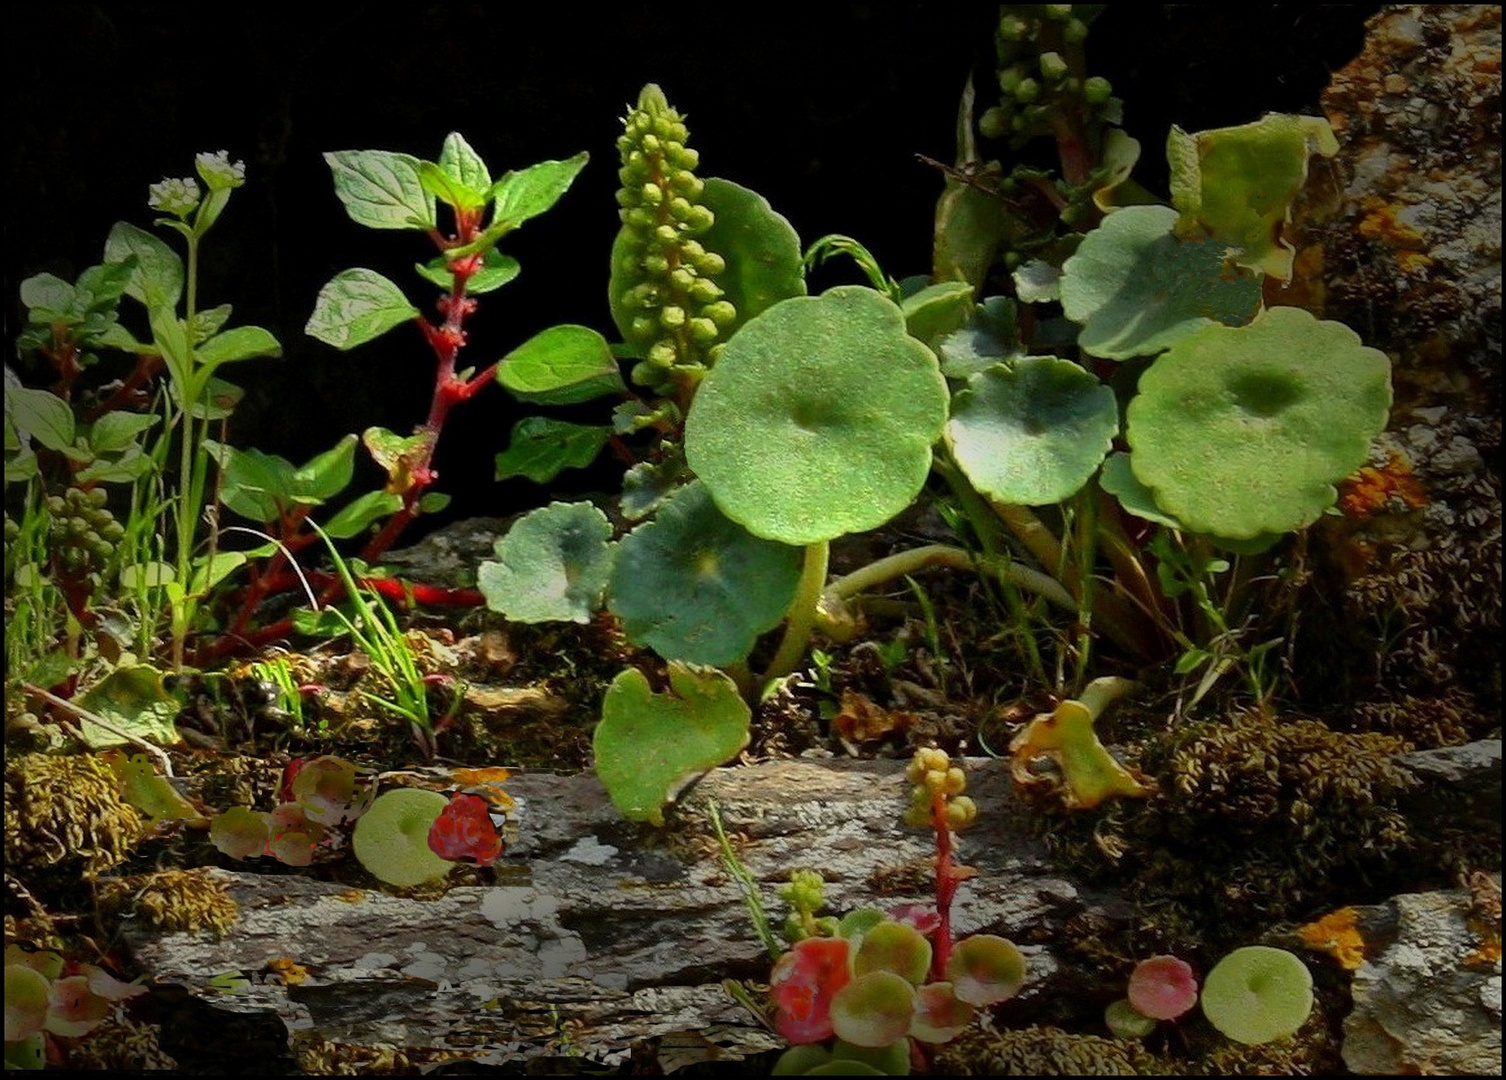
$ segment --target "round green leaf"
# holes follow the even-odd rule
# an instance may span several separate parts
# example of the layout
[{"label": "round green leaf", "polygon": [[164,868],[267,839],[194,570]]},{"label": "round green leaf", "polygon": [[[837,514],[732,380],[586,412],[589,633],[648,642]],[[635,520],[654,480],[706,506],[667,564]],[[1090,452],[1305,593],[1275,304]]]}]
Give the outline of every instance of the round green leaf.
[{"label": "round green leaf", "polygon": [[931,448],[946,421],[947,388],[933,353],[907,334],[900,309],[881,294],[861,286],[839,286],[820,296],[787,299],[746,324],[727,344],[725,352],[702,383],[684,426],[687,461],[711,492],[722,512],[758,536],[800,546],[878,527],[908,506],[923,486],[931,465]]},{"label": "round green leaf", "polygon": [[1341,323],[1320,321],[1302,309],[1273,308],[1244,328],[1209,326],[1181,340],[1141,376],[1138,395],[1127,410],[1127,434],[1135,477],[1153,491],[1157,505],[1193,530],[1238,540],[1292,531],[1311,523],[1336,500],[1334,484],[1364,464],[1371,442],[1385,427],[1391,402],[1390,365],[1384,353],[1362,346],[1356,334]]},{"label": "round green leaf", "polygon": [[915,988],[908,980],[892,972],[877,970],[854,978],[832,998],[831,1015],[834,1031],[842,1040],[863,1047],[874,1048],[885,1047],[906,1036],[912,1025],[915,1006]]},{"label": "round green leaf", "polygon": [[664,504],[653,521],[641,525],[621,540],[607,604],[631,640],[652,648],[664,658],[724,667],[745,659],[759,636],[779,623],[793,599],[802,567],[802,549],[755,537],[720,513],[703,484],[698,482],[681,489]]},{"label": "round green leaf", "polygon": [[948,959],[945,973],[952,983],[954,995],[961,1001],[978,1006],[989,1006],[1009,999],[1019,992],[1024,983],[1026,972],[1026,960],[1012,942],[994,935],[978,934],[959,941]]},{"label": "round green leaf", "polygon": [[593,744],[597,775],[619,811],[629,819],[663,825],[663,809],[690,778],[731,759],[746,745],[751,713],[732,680],[719,671],[669,663],[670,692],[654,695],[644,674],[634,667],[623,671],[611,683],[604,696],[601,720],[594,733]]},{"label": "round green leaf", "polygon": [[363,866],[381,881],[398,888],[408,888],[445,876],[454,866],[453,862],[441,858],[428,847],[429,830],[450,801],[441,793],[413,788],[396,788],[379,795],[366,813],[357,820],[352,839],[352,850]]},{"label": "round green leaf", "polygon": [[599,606],[612,570],[613,550],[610,541],[612,526],[604,514],[589,503],[555,503],[526,514],[493,546],[500,562],[483,561],[478,569],[477,584],[491,609],[501,612],[513,621],[529,623],[552,621],[588,622]]},{"label": "round green leaf", "polygon": [[792,224],[756,192],[728,180],[712,177],[706,178],[700,202],[714,213],[714,223],[698,238],[707,251],[722,255],[728,268],[715,279],[737,311],[737,321],[723,332],[728,338],[741,325],[783,299],[806,295],[801,244]]},{"label": "round green leaf", "polygon": [[1066,317],[1083,325],[1077,343],[1090,354],[1118,360],[1157,353],[1192,331],[1216,322],[1235,326],[1247,322],[1258,309],[1262,292],[1257,281],[1225,267],[1226,245],[1214,240],[1180,240],[1171,233],[1177,219],[1177,211],[1161,206],[1130,206],[1112,213],[1082,241],[1075,254],[1064,263],[1059,293]]},{"label": "round green leaf", "polygon": [[50,982],[42,973],[29,966],[17,963],[5,965],[5,1041],[9,1043],[28,1038],[41,1031],[46,1021],[49,1006]]},{"label": "round green leaf", "polygon": [[1201,997],[1202,1008],[1209,1021],[1227,1037],[1245,1044],[1259,1044],[1294,1034],[1307,1019],[1313,1004],[1311,973],[1298,957],[1285,950],[1262,946],[1249,946],[1234,950],[1218,962],[1205,980]]},{"label": "round green leaf", "polygon": [[1103,460],[1119,427],[1117,407],[1113,391],[1075,363],[1049,356],[1028,356],[974,375],[956,398],[946,430],[947,445],[960,466],[980,492],[1009,504],[1038,505],[1062,501],[1080,489]]},{"label": "round green leaf", "polygon": [[932,960],[932,947],[929,941],[911,925],[887,920],[873,927],[863,936],[853,960],[853,973],[860,976],[871,971],[883,970],[898,974],[914,985],[918,985],[925,981]]}]

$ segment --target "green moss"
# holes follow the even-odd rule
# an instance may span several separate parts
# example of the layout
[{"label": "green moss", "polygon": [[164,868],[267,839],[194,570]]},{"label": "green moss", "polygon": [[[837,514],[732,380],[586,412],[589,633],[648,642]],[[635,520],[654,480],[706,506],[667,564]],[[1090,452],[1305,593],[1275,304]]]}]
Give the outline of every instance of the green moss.
[{"label": "green moss", "polygon": [[145,834],[145,820],[140,812],[122,800],[118,782],[107,765],[94,755],[57,756],[27,753],[7,762],[5,773],[5,855],[8,865],[25,869],[39,869],[65,864],[79,866],[89,878],[124,861],[132,848]]},{"label": "green moss", "polygon": [[1032,1026],[1016,1030],[992,1031],[970,1030],[939,1049],[934,1070],[940,1075],[1034,1075],[1038,1076],[1165,1075],[1165,1065],[1134,1041],[1078,1034],[1053,1027]]},{"label": "green moss", "polygon": [[99,893],[100,908],[121,915],[141,918],[168,932],[191,932],[208,929],[220,937],[225,936],[239,919],[240,909],[224,884],[204,869],[187,871],[169,871],[130,877],[103,883]]}]

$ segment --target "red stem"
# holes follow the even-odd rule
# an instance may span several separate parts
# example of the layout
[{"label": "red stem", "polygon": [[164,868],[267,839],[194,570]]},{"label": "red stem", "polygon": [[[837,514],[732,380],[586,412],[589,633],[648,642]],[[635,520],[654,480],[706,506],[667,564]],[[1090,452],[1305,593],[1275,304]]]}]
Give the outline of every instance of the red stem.
[{"label": "red stem", "polygon": [[962,877],[955,874],[952,859],[952,837],[946,822],[946,797],[938,792],[932,795],[931,816],[936,838],[937,853],[935,859],[937,908],[939,924],[933,935],[932,980],[943,980],[953,943],[950,916],[950,909]]}]

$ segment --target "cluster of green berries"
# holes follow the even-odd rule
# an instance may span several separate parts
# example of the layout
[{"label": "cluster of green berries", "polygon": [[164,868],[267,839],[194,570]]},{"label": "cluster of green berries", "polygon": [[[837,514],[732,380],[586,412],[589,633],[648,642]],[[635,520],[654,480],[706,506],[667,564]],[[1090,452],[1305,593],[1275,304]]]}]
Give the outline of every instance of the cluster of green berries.
[{"label": "cluster of green berries", "polygon": [[46,503],[50,519],[48,545],[54,569],[64,577],[80,580],[103,569],[124,535],[124,528],[106,507],[107,493],[102,489],[84,490],[70,487],[63,495],[48,496]]},{"label": "cluster of green berries", "polygon": [[725,270],[725,260],[698,241],[714,223],[714,213],[700,201],[705,183],[695,175],[698,153],[686,145],[687,127],[655,84],[644,87],[637,106],[624,119],[625,133],[616,141],[621,157],[619,203],[625,233],[618,249],[623,279],[636,282],[623,297],[622,304],[631,314],[626,332],[631,343],[641,348],[645,359],[633,371],[634,381],[657,390],[679,379],[696,378],[715,360],[723,333],[736,319],[737,311],[715,279]]},{"label": "cluster of green berries", "polygon": [[923,748],[916,751],[906,773],[907,780],[912,784],[911,801],[904,818],[906,824],[920,829],[933,825],[933,810],[940,799],[947,828],[956,830],[969,826],[977,817],[977,807],[973,799],[963,794],[966,788],[966,778],[962,769],[952,765],[948,753],[935,748]]},{"label": "cluster of green berries", "polygon": [[815,917],[815,913],[825,905],[824,892],[824,879],[820,873],[805,868],[792,871],[790,883],[779,890],[779,897],[792,909],[782,928],[784,936],[791,944],[809,937],[835,935],[840,921],[834,916]]},{"label": "cluster of green berries", "polygon": [[1077,78],[1065,53],[1079,52],[1088,32],[1088,23],[1097,10],[1077,13],[1076,8],[1096,9],[1098,5],[1003,5],[995,37],[999,63],[1000,104],[989,109],[979,118],[979,130],[989,138],[1013,137],[1019,143],[1047,131],[1049,111],[1067,99],[1074,99],[1112,123],[1117,107],[1109,81],[1101,77]]},{"label": "cluster of green berries", "polygon": [[7,513],[4,517],[4,542],[7,547],[15,543],[19,540],[21,531],[19,524],[11,519]]}]

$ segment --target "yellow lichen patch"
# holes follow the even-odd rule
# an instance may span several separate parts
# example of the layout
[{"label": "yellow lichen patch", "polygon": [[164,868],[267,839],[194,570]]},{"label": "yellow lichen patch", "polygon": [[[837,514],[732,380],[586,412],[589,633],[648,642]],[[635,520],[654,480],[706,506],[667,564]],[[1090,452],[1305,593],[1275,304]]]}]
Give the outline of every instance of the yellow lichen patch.
[{"label": "yellow lichen patch", "polygon": [[1068,700],[1060,703],[1052,713],[1040,713],[1010,742],[1011,768],[1015,783],[1026,789],[1050,783],[1049,779],[1034,771],[1034,759],[1045,757],[1055,761],[1060,770],[1063,802],[1070,809],[1089,809],[1114,796],[1145,797],[1154,791],[1150,783],[1119,764],[1099,741],[1093,729],[1093,714],[1080,701]]},{"label": "yellow lichen patch", "polygon": [[146,832],[144,815],[122,799],[119,782],[105,763],[93,755],[59,756],[27,753],[7,763],[5,773],[5,861],[19,867],[43,868],[66,862],[81,862],[85,875],[91,877],[122,862]]},{"label": "yellow lichen patch", "polygon": [[1357,970],[1364,959],[1364,942],[1357,926],[1358,911],[1353,907],[1343,907],[1299,928],[1298,933],[1302,941],[1312,948],[1327,952],[1334,957],[1343,968],[1350,971]]},{"label": "yellow lichen patch", "polygon": [[169,871],[125,878],[103,883],[99,896],[100,907],[123,915],[140,917],[169,932],[191,932],[206,929],[221,937],[225,936],[238,920],[241,911],[224,884],[210,875],[206,869],[187,871]]},{"label": "yellow lichen patch", "polygon": [[308,969],[290,958],[281,957],[269,960],[267,966],[268,973],[281,978],[286,985],[293,986],[300,985],[308,979],[309,975]]},{"label": "yellow lichen patch", "polygon": [[1378,467],[1366,466],[1340,484],[1339,508],[1350,518],[1365,518],[1388,508],[1396,498],[1406,509],[1419,509],[1431,501],[1425,488],[1412,472],[1409,463],[1395,451],[1390,451],[1385,465]]}]

